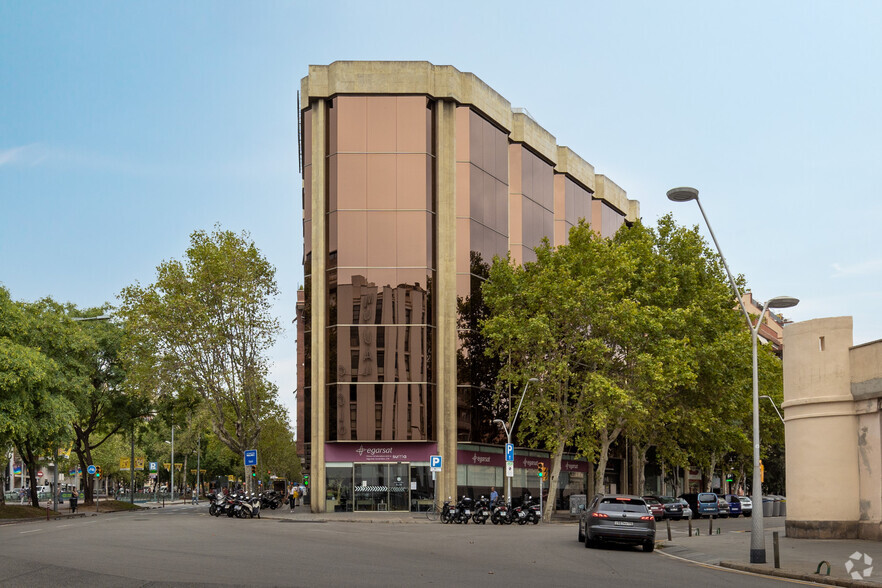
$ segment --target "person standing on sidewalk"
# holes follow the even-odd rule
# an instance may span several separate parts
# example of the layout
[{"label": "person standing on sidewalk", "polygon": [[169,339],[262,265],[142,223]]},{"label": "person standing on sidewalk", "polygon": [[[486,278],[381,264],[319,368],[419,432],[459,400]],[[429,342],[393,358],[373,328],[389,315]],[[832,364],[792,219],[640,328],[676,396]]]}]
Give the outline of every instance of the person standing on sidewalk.
[{"label": "person standing on sidewalk", "polygon": [[74,487],[71,492],[70,503],[70,512],[75,513],[77,509],[78,503],[78,490]]}]

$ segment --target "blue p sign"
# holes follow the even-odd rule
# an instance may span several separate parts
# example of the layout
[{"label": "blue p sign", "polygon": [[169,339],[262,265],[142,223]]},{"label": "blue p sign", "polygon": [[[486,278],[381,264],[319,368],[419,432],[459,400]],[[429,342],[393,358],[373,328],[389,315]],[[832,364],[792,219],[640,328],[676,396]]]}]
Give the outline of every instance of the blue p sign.
[{"label": "blue p sign", "polygon": [[511,443],[506,443],[505,448],[505,461],[514,461],[514,445]]},{"label": "blue p sign", "polygon": [[441,469],[442,465],[442,456],[438,455],[431,455],[430,458],[430,467],[433,468]]}]

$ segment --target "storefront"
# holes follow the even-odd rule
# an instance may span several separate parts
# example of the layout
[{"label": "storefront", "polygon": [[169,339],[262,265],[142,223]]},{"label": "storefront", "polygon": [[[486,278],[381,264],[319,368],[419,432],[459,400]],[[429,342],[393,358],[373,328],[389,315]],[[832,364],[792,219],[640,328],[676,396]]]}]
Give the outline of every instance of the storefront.
[{"label": "storefront", "polygon": [[325,445],[327,485],[327,512],[392,511],[424,511],[433,503],[433,483],[429,465],[429,456],[437,452],[437,443],[399,442],[354,442],[350,443],[329,443]]}]

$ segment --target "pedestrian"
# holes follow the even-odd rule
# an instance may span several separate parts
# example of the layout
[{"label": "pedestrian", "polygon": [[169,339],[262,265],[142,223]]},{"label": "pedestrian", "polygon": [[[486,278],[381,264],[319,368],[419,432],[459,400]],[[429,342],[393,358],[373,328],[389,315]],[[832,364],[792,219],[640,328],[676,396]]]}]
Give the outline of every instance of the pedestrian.
[{"label": "pedestrian", "polygon": [[290,511],[293,512],[296,506],[296,502],[299,495],[298,489],[296,485],[292,484],[289,491],[289,496],[288,500],[289,500]]},{"label": "pedestrian", "polygon": [[490,492],[490,504],[491,508],[493,508],[498,500],[498,493],[495,489],[495,487],[491,487]]},{"label": "pedestrian", "polygon": [[75,513],[77,509],[78,503],[78,498],[79,496],[77,488],[73,488],[71,492],[70,503],[70,512]]},{"label": "pedestrian", "polygon": [[25,504],[25,501],[27,497],[27,491],[25,488],[21,488],[19,493],[20,497],[20,504],[23,505]]}]

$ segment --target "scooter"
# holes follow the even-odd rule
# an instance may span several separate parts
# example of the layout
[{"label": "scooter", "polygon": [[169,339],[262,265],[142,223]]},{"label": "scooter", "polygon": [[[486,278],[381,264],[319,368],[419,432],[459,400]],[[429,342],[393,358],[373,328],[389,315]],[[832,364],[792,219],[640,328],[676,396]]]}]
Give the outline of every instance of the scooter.
[{"label": "scooter", "polygon": [[485,524],[492,514],[489,507],[489,501],[482,495],[480,499],[476,503],[474,512],[472,515],[472,521],[476,524]]},{"label": "scooter", "polygon": [[452,498],[448,496],[448,500],[444,501],[441,511],[440,515],[440,519],[442,523],[448,524],[453,522],[455,518],[456,514],[456,506],[451,504],[452,502]]},{"label": "scooter", "polygon": [[470,497],[464,496],[462,498],[456,506],[456,510],[454,522],[458,524],[468,524],[469,521],[474,508],[474,502]]},{"label": "scooter", "polygon": [[253,495],[252,493],[250,496],[245,495],[241,495],[238,504],[237,516],[240,518],[252,518],[255,516],[260,519],[260,498]]},{"label": "scooter", "polygon": [[504,496],[500,496],[494,507],[490,519],[494,525],[504,524],[509,525],[514,521],[511,517],[511,511],[504,500]]}]

